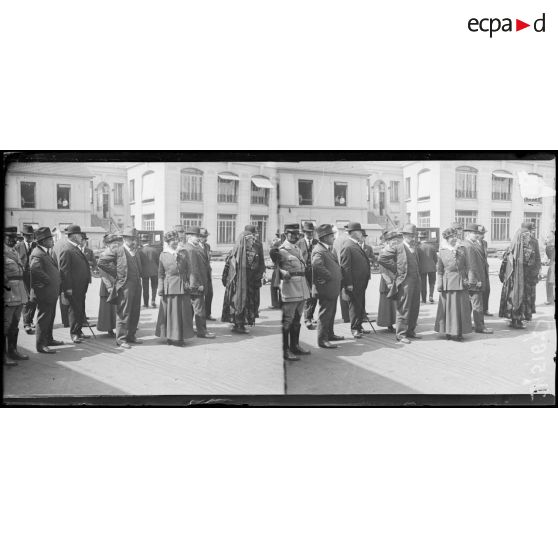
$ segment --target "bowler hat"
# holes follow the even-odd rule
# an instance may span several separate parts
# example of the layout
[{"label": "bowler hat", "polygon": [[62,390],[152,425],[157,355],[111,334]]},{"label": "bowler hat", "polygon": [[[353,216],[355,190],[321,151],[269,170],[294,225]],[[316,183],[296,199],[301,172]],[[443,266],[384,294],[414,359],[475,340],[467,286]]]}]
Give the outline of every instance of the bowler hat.
[{"label": "bowler hat", "polygon": [[364,232],[364,230],[362,228],[360,223],[356,222],[349,222],[346,227],[347,231],[350,232],[356,231],[360,231]]},{"label": "bowler hat", "polygon": [[207,229],[202,227],[200,230],[201,236],[206,237],[208,237],[210,233],[209,233]]},{"label": "bowler hat", "polygon": [[294,223],[290,224],[285,224],[284,228],[284,232],[286,233],[291,232],[299,233],[300,231],[300,225],[297,223]]},{"label": "bowler hat", "polygon": [[3,233],[7,236],[17,236],[17,227],[5,227],[5,233]]},{"label": "bowler hat", "polygon": [[313,223],[308,221],[303,223],[303,227],[302,228],[303,232],[314,232],[315,228]]},{"label": "bowler hat", "polygon": [[68,236],[72,234],[80,234],[82,233],[81,229],[79,225],[70,225],[66,228],[65,232]]},{"label": "bowler hat", "polygon": [[403,234],[414,235],[416,234],[416,225],[415,225],[411,223],[406,223],[403,227],[402,232]]},{"label": "bowler hat", "polygon": [[245,226],[244,229],[245,232],[249,232],[253,234],[257,234],[257,229],[255,225],[250,224]]},{"label": "bowler hat", "polygon": [[200,227],[196,226],[190,226],[186,228],[185,233],[188,234],[194,235],[201,236],[201,232]]},{"label": "bowler hat", "polygon": [[42,227],[38,228],[35,234],[37,242],[39,242],[45,240],[49,238],[52,238],[52,233],[49,227]]},{"label": "bowler hat", "polygon": [[22,234],[27,235],[33,235],[34,233],[33,227],[30,225],[23,225],[22,230]]},{"label": "bowler hat", "polygon": [[122,237],[137,237],[138,235],[137,229],[136,228],[127,226],[129,227],[125,227],[122,233]]},{"label": "bowler hat", "polygon": [[480,232],[478,228],[482,226],[474,222],[473,224],[472,222],[463,227],[464,232],[473,232],[477,233]]},{"label": "bowler hat", "polygon": [[334,232],[331,224],[322,224],[317,227],[317,232],[318,238],[322,238],[326,236],[335,234],[335,232]]}]

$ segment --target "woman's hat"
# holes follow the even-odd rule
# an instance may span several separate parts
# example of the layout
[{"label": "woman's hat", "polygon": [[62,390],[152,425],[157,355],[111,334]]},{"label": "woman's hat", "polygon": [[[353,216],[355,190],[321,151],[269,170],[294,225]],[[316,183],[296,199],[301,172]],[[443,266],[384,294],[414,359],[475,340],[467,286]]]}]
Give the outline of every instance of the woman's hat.
[{"label": "woman's hat", "polygon": [[174,230],[172,231],[168,231],[164,236],[164,241],[168,243],[179,238],[178,232]]},{"label": "woman's hat", "polygon": [[387,241],[391,240],[395,238],[400,238],[402,237],[402,233],[400,231],[396,230],[391,230],[393,231],[386,231],[384,235],[384,239]]},{"label": "woman's hat", "polygon": [[453,227],[449,227],[442,232],[442,236],[445,240],[446,239],[452,236],[456,236],[459,234],[458,233],[457,229]]}]

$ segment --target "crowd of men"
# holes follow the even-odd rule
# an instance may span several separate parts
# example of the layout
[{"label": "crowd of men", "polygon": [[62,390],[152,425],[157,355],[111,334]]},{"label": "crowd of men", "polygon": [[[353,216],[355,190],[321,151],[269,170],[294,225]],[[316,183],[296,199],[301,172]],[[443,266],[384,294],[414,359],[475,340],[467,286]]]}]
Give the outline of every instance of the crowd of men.
[{"label": "crowd of men", "polygon": [[[444,257],[440,260],[438,249],[412,224],[406,224],[402,228],[383,232],[380,254],[377,258],[369,245],[365,242],[366,232],[357,221],[349,223],[342,232],[328,223],[316,226],[307,221],[302,228],[296,223],[284,225],[284,241],[276,239],[269,254],[276,267],[271,287],[273,300],[280,301],[282,309],[283,353],[285,361],[295,361],[311,352],[300,346],[299,339],[302,319],[308,329],[317,329],[317,343],[320,348],[331,349],[340,348],[334,342],[345,339],[334,332],[334,323],[339,298],[344,323],[350,323],[352,338],[358,339],[372,331],[364,326],[367,321],[373,327],[366,311],[365,295],[371,276],[371,268],[379,264],[381,276],[377,323],[395,334],[397,342],[407,344],[422,337],[416,332],[421,303],[434,303],[434,289],[440,293],[436,330],[446,334],[446,338],[462,342],[464,333],[492,334],[493,330],[485,325],[485,316],[493,316],[489,311],[490,286],[487,243],[484,239],[486,228],[476,222],[464,226],[457,222],[443,232],[443,243],[440,252]],[[503,284],[499,316],[511,319],[511,327],[523,329],[535,310],[534,294],[541,266],[539,250],[532,223],[524,223],[504,255],[500,277]],[[554,293],[554,242],[549,245],[552,255],[546,293]],[[548,294],[547,304],[553,303],[553,295]],[[319,307],[315,321],[317,302]]]}]

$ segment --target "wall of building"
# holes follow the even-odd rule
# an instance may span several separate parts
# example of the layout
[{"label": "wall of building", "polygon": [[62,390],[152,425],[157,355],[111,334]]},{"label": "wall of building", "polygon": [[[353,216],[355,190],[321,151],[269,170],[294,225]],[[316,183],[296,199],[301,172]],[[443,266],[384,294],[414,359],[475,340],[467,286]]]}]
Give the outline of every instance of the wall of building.
[{"label": "wall of building", "polygon": [[[131,225],[130,214],[129,191],[127,184],[127,171],[125,167],[121,167],[105,164],[88,164],[88,167],[95,176],[92,180],[93,194],[93,202],[91,205],[91,212],[101,218],[103,218],[103,211],[98,209],[98,193],[103,184],[107,184],[109,195],[108,215],[120,228]],[[123,184],[121,204],[115,203],[115,183]]]}]

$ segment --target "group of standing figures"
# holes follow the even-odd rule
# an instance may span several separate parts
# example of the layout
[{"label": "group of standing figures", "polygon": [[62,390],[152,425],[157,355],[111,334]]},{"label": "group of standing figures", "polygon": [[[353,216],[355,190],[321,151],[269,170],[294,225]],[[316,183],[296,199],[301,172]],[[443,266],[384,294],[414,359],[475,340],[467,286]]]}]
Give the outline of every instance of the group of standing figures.
[{"label": "group of standing figures", "polygon": [[[492,316],[488,309],[490,287],[487,244],[484,238],[486,230],[481,224],[472,223],[464,227],[458,222],[443,231],[439,251],[416,232],[416,225],[406,224],[401,230],[383,231],[381,250],[377,259],[381,275],[377,324],[394,333],[398,342],[408,344],[421,337],[416,331],[421,301],[426,304],[427,286],[429,303],[434,303],[434,289],[439,293],[434,330],[450,340],[462,341],[467,333],[492,334],[493,330],[485,325],[485,316]],[[365,243],[366,232],[359,223],[352,222],[345,227],[346,235],[337,234],[332,225],[324,224],[314,228],[313,223],[304,223],[302,231],[297,223],[285,225],[284,242],[276,241],[269,254],[276,267],[276,282],[271,289],[278,287],[282,304],[283,353],[285,360],[292,361],[311,352],[300,346],[299,340],[302,318],[309,329],[317,329],[318,346],[325,349],[339,348],[333,343],[344,338],[334,333],[335,317],[339,298],[344,321],[349,322],[353,338],[358,339],[371,332],[362,326],[368,319],[365,307],[365,294],[376,258],[370,246]],[[524,223],[505,252],[500,273],[502,288],[499,316],[509,318],[511,327],[523,329],[535,310],[535,293],[541,266],[539,248],[532,223]],[[550,261],[547,282],[547,304],[554,303],[554,244],[552,240],[547,245],[547,254]],[[317,324],[313,319],[317,301],[319,305]]]}]

